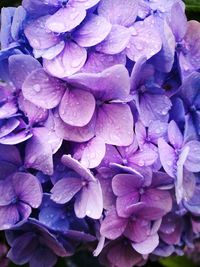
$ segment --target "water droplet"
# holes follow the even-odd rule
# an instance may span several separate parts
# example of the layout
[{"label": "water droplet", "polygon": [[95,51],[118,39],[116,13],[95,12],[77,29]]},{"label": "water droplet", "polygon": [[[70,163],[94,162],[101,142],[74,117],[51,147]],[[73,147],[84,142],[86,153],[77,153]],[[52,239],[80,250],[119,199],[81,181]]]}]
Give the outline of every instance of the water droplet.
[{"label": "water droplet", "polygon": [[40,92],[41,90],[41,88],[39,84],[35,84],[34,86],[33,84],[33,90],[36,92]]}]

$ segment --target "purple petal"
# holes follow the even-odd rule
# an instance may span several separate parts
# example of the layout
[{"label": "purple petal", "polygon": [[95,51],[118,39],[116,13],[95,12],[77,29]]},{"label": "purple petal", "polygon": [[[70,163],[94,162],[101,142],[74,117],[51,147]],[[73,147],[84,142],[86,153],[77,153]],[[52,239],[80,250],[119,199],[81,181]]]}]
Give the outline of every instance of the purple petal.
[{"label": "purple petal", "polygon": [[193,68],[197,69],[199,68],[200,56],[200,52],[198,48],[200,44],[200,24],[198,21],[192,20],[187,23],[187,30],[184,40],[186,44],[186,50],[184,54],[185,58],[193,67]]},{"label": "purple petal", "polygon": [[33,254],[29,262],[31,267],[42,266],[48,267],[52,267],[55,266],[57,261],[57,257],[53,251],[45,247],[41,248],[40,246]]},{"label": "purple petal", "polygon": [[171,108],[172,104],[170,100],[167,96],[159,94],[155,95],[153,94],[145,93],[140,97],[139,110],[140,118],[144,125],[148,127],[152,121],[156,121],[159,120],[162,122],[167,122],[168,120],[168,113]]},{"label": "purple petal", "polygon": [[160,137],[164,137],[168,134],[167,133],[168,124],[164,122],[162,122],[158,120],[159,121],[154,121],[150,123],[148,130],[148,135],[151,140],[151,142],[155,143],[156,145],[158,140]]},{"label": "purple petal", "polygon": [[85,63],[87,56],[87,52],[85,48],[81,47],[74,42],[73,41],[69,41],[67,42],[66,42],[64,50],[57,56],[51,60],[44,59],[43,62],[44,67],[50,74],[59,78],[63,78],[71,75],[75,73],[80,70]]},{"label": "purple petal", "polygon": [[144,255],[149,254],[154,251],[154,250],[159,244],[159,237],[156,233],[155,235],[149,236],[145,241],[138,243],[132,243],[133,248],[139,253]]},{"label": "purple petal", "polygon": [[9,134],[13,131],[19,126],[20,122],[20,121],[14,118],[9,118],[11,119],[5,120],[5,121],[0,127],[0,138],[1,138]]},{"label": "purple petal", "polygon": [[135,213],[135,210],[137,210],[137,206],[140,198],[139,192],[135,191],[132,191],[132,192],[122,196],[117,197],[116,206],[117,211],[118,215],[125,218],[129,218],[131,215]]},{"label": "purple petal", "polygon": [[[166,214],[171,211],[172,207],[172,199],[170,193],[167,191],[156,189],[148,189],[141,197],[141,202],[142,202],[146,204],[146,209],[144,208],[140,213],[140,217],[149,220],[147,219],[153,220],[157,220],[161,218]],[[148,208],[149,210],[149,215],[148,212]]]},{"label": "purple petal", "polygon": [[52,32],[47,30],[45,27],[46,22],[49,17],[50,16],[46,16],[42,17],[38,18],[40,19],[35,20],[28,25],[25,29],[25,34],[31,46],[35,49],[46,49],[51,47],[55,45],[60,42],[60,37]]},{"label": "purple petal", "polygon": [[82,7],[82,6],[86,9],[88,9],[96,5],[100,0],[75,0],[75,2],[77,5]]},{"label": "purple petal", "polygon": [[74,196],[77,192],[79,192],[83,185],[82,186],[82,182],[80,178],[72,177],[68,177],[70,178],[64,178],[58,181],[51,190],[52,196],[51,194],[51,199],[57,203],[62,204],[64,204],[70,201]]},{"label": "purple petal", "polygon": [[64,165],[73,170],[83,178],[87,180],[88,181],[96,181],[96,180],[90,171],[82,165],[81,164],[81,163],[77,161],[77,160],[73,158],[69,155],[63,155],[61,160]]},{"label": "purple petal", "polygon": [[129,94],[130,90],[130,81],[128,72],[124,65],[116,65],[106,69],[106,70],[100,73],[84,73],[76,74],[68,78],[68,82],[73,85],[77,86],[78,88],[82,88],[81,87],[90,91],[98,98],[102,100],[115,100],[119,99],[121,100],[126,99]]},{"label": "purple petal", "polygon": [[172,68],[174,62],[174,58],[176,45],[175,38],[171,29],[169,26],[167,21],[162,18],[158,16],[156,18],[156,25],[159,32],[160,37],[162,41],[162,47],[161,49],[152,59],[153,64],[157,70],[164,72],[170,72],[170,71]]},{"label": "purple petal", "polygon": [[28,75],[33,71],[42,67],[40,63],[30,55],[19,54],[17,55],[13,55],[9,57],[9,72],[12,80],[17,88],[21,89],[23,84],[23,83]]},{"label": "purple petal", "polygon": [[131,144],[133,140],[133,119],[131,111],[128,105],[124,104],[103,104],[98,110],[96,126],[96,135],[102,138],[106,144],[110,144],[120,146],[127,146]]},{"label": "purple petal", "polygon": [[136,220],[130,220],[125,230],[124,235],[129,239],[134,242],[135,242],[139,243],[144,241],[149,236],[151,228],[151,222],[146,220],[138,219],[134,219]]},{"label": "purple petal", "polygon": [[88,92],[83,90],[76,89],[68,90],[67,88],[59,106],[59,113],[62,120],[69,125],[74,126],[82,127],[89,123],[92,117],[95,110],[95,107],[96,103],[94,98],[92,94]]},{"label": "purple petal", "polygon": [[[136,30],[136,34],[131,36],[129,44],[126,50],[127,51],[127,55],[131,60],[136,61],[141,57],[144,56],[148,59],[160,51],[162,44],[159,33],[156,28],[155,25],[154,17],[153,16],[149,16],[143,21],[139,21],[134,24],[134,29]],[[148,36],[151,36],[151,39],[148,38]]]},{"label": "purple petal", "polygon": [[34,208],[38,208],[40,205],[42,201],[42,189],[40,183],[36,177],[31,174],[19,172],[15,174],[14,174],[12,178],[12,180],[14,188],[16,195],[19,199],[20,200]]},{"label": "purple petal", "polygon": [[168,135],[169,141],[172,146],[177,149],[180,149],[182,147],[183,141],[183,136],[175,121],[170,121],[169,125],[168,126]]},{"label": "purple petal", "polygon": [[83,152],[81,159],[81,163],[84,167],[89,168],[96,168],[101,162],[104,157],[106,152],[106,148],[105,144],[101,138],[95,137],[93,139],[88,142]]},{"label": "purple petal", "polygon": [[159,154],[152,149],[146,146],[144,149],[140,150],[139,150],[130,157],[129,158],[129,162],[132,163],[133,163],[139,166],[149,166],[153,164],[157,159]]},{"label": "purple petal", "polygon": [[33,71],[27,78],[24,83],[22,89],[23,94],[25,98],[37,106],[44,108],[50,109],[56,107],[59,103],[61,99],[64,92],[64,87],[61,81],[48,75],[43,69],[40,69]]},{"label": "purple petal", "polygon": [[174,167],[176,166],[176,155],[174,149],[169,145],[168,145],[164,139],[160,138],[159,140],[158,138],[158,146],[160,158],[162,165],[164,169],[171,177],[175,177],[175,171]]},{"label": "purple petal", "polygon": [[128,43],[131,36],[129,29],[123,26],[117,25],[113,25],[111,30],[109,34],[103,42],[96,46],[96,50],[107,54],[117,54],[123,51],[126,47]]},{"label": "purple petal", "polygon": [[130,26],[135,20],[137,16],[138,8],[138,1],[126,0],[122,1],[118,0],[102,0],[99,5],[98,9],[98,13],[106,18],[113,24],[117,24],[125,26]]},{"label": "purple petal", "polygon": [[10,177],[6,177],[4,180],[0,180],[0,193],[1,197],[0,202],[0,206],[5,206],[11,204],[16,195],[15,196],[15,192],[12,185],[12,179],[11,181]]},{"label": "purple petal", "polygon": [[112,187],[113,191],[116,196],[122,196],[127,195],[131,193],[137,192],[139,188],[141,188],[143,184],[143,178],[142,178],[139,176],[131,174],[118,174],[114,176],[112,180]]},{"label": "purple petal", "polygon": [[36,238],[35,237],[34,233],[29,232],[21,235],[13,241],[12,248],[11,248],[8,253],[8,258],[10,259],[17,264],[21,264],[20,265],[27,263],[30,259],[33,253],[36,249],[38,245],[38,242]]},{"label": "purple petal", "polygon": [[15,165],[21,165],[21,159],[20,154],[18,150],[15,146],[11,146],[3,145],[0,144],[0,160],[4,162],[6,162],[6,161],[14,164]]},{"label": "purple petal", "polygon": [[100,233],[107,238],[113,240],[117,238],[122,235],[126,227],[127,223],[127,219],[119,217],[116,212],[115,210],[110,210],[106,215],[105,219],[102,221],[100,229]]},{"label": "purple petal", "polygon": [[145,261],[141,256],[142,255],[138,254],[135,250],[134,251],[127,240],[123,240],[125,241],[124,243],[122,239],[114,246],[109,250],[108,255],[109,262],[114,265],[110,265],[112,266],[123,266],[130,267],[138,265],[144,265]]},{"label": "purple petal", "polygon": [[101,187],[99,181],[95,181],[90,181],[87,187],[86,186],[82,188],[82,192],[77,196],[74,207],[76,215],[78,218],[82,218],[86,216],[87,216],[93,219],[98,219],[102,216],[103,208],[103,199]]},{"label": "purple petal", "polygon": [[18,212],[17,207],[14,205],[9,205],[7,206],[0,206],[0,230],[5,230],[10,228],[16,223],[20,220],[20,216]]},{"label": "purple petal", "polygon": [[79,29],[76,30],[73,36],[75,41],[81,46],[84,47],[90,47],[96,45],[105,39],[106,37],[109,33],[111,29],[111,24],[103,17],[95,15],[91,15],[87,18],[86,22],[81,25]]},{"label": "purple petal", "polygon": [[47,139],[49,131],[46,128],[42,127],[38,127],[40,128],[34,128],[33,131],[33,137],[27,142],[25,152],[25,166],[28,168],[34,168],[43,172],[44,174],[51,175],[53,174],[53,163],[52,152],[52,148],[50,143],[48,143],[48,139],[45,140],[44,137],[45,135]]},{"label": "purple petal", "polygon": [[77,6],[72,6],[68,5],[64,8],[61,8],[54,14],[49,17],[46,21],[45,25],[50,31],[60,33],[68,32],[75,28],[77,26],[82,22],[86,15],[86,13],[85,9],[81,8],[80,8]]},{"label": "purple petal", "polygon": [[179,42],[184,38],[187,28],[187,18],[183,9],[179,2],[173,4],[171,11],[171,20],[170,25],[174,34],[176,38],[176,41]]},{"label": "purple petal", "polygon": [[200,170],[200,142],[194,140],[186,143],[184,147],[189,147],[189,153],[187,158],[184,164],[185,168],[189,171],[194,172],[199,172]]},{"label": "purple petal", "polygon": [[26,132],[28,131],[24,130],[17,133],[13,133],[13,132],[10,134],[1,138],[0,141],[1,144],[9,145],[13,145],[21,143],[31,138],[32,137],[32,133],[30,132]]},{"label": "purple petal", "polygon": [[55,131],[58,137],[59,137],[68,141],[81,142],[85,142],[89,140],[94,137],[95,121],[94,117],[86,126],[82,127],[76,127],[65,124],[60,118],[58,114],[56,113],[54,117],[55,119]]},{"label": "purple petal", "polygon": [[104,54],[105,53],[100,53],[93,51],[91,51],[88,55],[87,61],[81,70],[84,73],[96,73],[101,72],[107,68],[120,64],[125,65],[126,61],[126,57],[124,54],[110,55],[109,56]]},{"label": "purple petal", "polygon": [[24,98],[22,94],[21,93],[18,99],[18,103],[20,110],[24,113],[27,118],[28,116],[29,124],[32,125],[36,123],[36,124],[42,122],[46,120],[48,116],[48,111],[45,109],[43,109],[35,105],[26,99]]}]

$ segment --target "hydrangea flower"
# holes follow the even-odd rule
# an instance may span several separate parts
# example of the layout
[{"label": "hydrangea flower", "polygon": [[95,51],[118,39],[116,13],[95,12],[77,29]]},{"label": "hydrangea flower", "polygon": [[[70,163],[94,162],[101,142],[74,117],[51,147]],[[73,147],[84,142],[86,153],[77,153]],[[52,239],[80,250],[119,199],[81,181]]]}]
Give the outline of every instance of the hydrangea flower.
[{"label": "hydrangea flower", "polygon": [[0,96],[0,229],[5,231],[8,244],[10,249],[7,255],[10,260],[19,265],[28,263],[32,267],[46,266],[51,267],[55,266],[58,257],[70,257],[80,250],[93,250],[94,256],[99,256],[99,262],[108,267],[123,267],[142,266],[150,260],[155,260],[172,255],[183,255],[186,248],[194,245],[200,234],[200,177],[199,84],[199,42],[200,22],[187,20],[185,13],[185,5],[182,0],[29,0],[22,0],[22,6],[5,8],[1,10]]}]

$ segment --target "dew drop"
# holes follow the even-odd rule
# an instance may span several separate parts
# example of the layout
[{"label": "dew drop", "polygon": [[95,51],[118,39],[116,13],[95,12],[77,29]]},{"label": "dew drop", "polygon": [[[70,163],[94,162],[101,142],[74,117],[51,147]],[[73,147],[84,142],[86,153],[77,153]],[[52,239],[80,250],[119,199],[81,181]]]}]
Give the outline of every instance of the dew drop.
[{"label": "dew drop", "polygon": [[40,92],[41,90],[41,88],[39,84],[35,84],[34,86],[33,84],[33,90],[36,92]]}]

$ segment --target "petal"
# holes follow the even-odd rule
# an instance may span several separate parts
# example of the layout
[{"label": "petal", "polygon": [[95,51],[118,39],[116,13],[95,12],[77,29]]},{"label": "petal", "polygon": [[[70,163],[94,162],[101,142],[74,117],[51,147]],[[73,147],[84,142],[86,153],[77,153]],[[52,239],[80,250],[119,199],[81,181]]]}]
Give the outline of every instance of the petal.
[{"label": "petal", "polygon": [[200,63],[200,53],[198,47],[199,49],[200,41],[200,24],[198,21],[192,20],[187,22],[187,30],[184,40],[186,43],[187,49],[184,53],[187,61],[196,69],[199,69]]},{"label": "petal", "polygon": [[133,213],[134,215],[135,209],[137,209],[137,203],[139,202],[140,196],[138,192],[136,191],[132,191],[132,192],[122,196],[117,197],[116,206],[117,212],[120,217],[129,218]]},{"label": "petal", "polygon": [[0,127],[0,138],[1,138],[9,134],[13,131],[18,127],[20,123],[19,120],[18,120],[14,118],[9,118],[11,119],[5,120],[5,121]]},{"label": "petal", "polygon": [[120,146],[127,146],[131,144],[133,140],[133,119],[131,111],[128,105],[124,104],[103,104],[98,110],[97,116],[96,129],[96,135],[102,138],[106,144],[110,144]]},{"label": "petal", "polygon": [[109,261],[110,266],[114,266],[119,267],[123,266],[130,267],[138,265],[143,261],[143,265],[144,264],[144,260],[142,260],[142,258],[140,254],[138,254],[135,250],[134,251],[130,245],[130,243],[125,239],[121,239],[123,240],[118,240],[118,242],[114,242],[114,244],[109,249],[107,253],[107,257]]},{"label": "petal", "polygon": [[174,148],[179,149],[182,147],[183,141],[183,136],[175,121],[171,120],[168,126],[168,136],[170,143]]},{"label": "petal", "polygon": [[151,228],[151,222],[146,220],[137,219],[132,221],[130,220],[125,230],[124,235],[129,239],[134,242],[135,242],[139,243],[144,241],[149,236]]},{"label": "petal", "polygon": [[12,24],[12,20],[15,12],[16,10],[17,9],[13,7],[10,7],[6,8],[2,8],[1,13],[1,35],[0,39],[1,43],[1,48],[3,49],[7,48],[12,40],[11,34],[10,32]]},{"label": "petal", "polygon": [[200,142],[193,140],[194,141],[190,141],[185,144],[185,147],[189,147],[189,153],[187,158],[184,164],[185,168],[189,171],[194,172],[199,172],[200,170]]},{"label": "petal", "polygon": [[150,123],[148,130],[148,137],[152,140],[150,141],[154,143],[157,144],[158,139],[161,137],[166,137],[167,133],[168,124],[164,122],[162,122],[158,120],[156,121],[154,121]]},{"label": "petal", "polygon": [[162,122],[167,122],[168,120],[168,113],[171,108],[172,104],[170,100],[167,96],[161,94],[157,94],[143,93],[140,98],[139,109],[140,118],[143,123],[146,127],[148,127],[152,121],[156,121],[158,120]]},{"label": "petal", "polygon": [[96,50],[107,54],[117,54],[123,51],[126,47],[128,43],[131,36],[131,34],[128,28],[125,27],[120,25],[113,25],[111,30],[109,34],[103,42],[96,46]]},{"label": "petal", "polygon": [[171,177],[175,177],[175,171],[176,161],[176,157],[174,149],[169,145],[168,145],[164,139],[160,138],[159,140],[158,138],[158,146],[160,158],[162,165],[164,169]]},{"label": "petal", "polygon": [[62,120],[69,125],[74,126],[82,127],[89,123],[92,117],[95,110],[95,107],[96,103],[94,98],[92,94],[86,91],[77,89],[74,89],[70,90],[66,90],[64,95],[59,106],[59,113]]},{"label": "petal", "polygon": [[44,59],[43,61],[43,65],[44,67],[50,74],[59,78],[63,78],[71,75],[75,73],[80,70],[85,63],[87,56],[87,52],[85,48],[81,47],[72,41],[68,41],[70,42],[66,42],[64,50],[57,56],[51,60]]},{"label": "petal", "polygon": [[187,28],[187,19],[184,11],[181,5],[177,2],[172,6],[171,15],[171,21],[170,25],[176,38],[176,41],[180,41],[184,38]]},{"label": "petal", "polygon": [[20,38],[20,34],[22,29],[23,23],[26,18],[26,10],[21,6],[20,6],[16,8],[13,18],[11,28],[11,34],[14,41],[18,41]]},{"label": "petal", "polygon": [[19,96],[18,101],[19,108],[24,114],[28,119],[30,125],[36,124],[42,122],[46,120],[48,116],[48,111],[45,109],[43,109],[35,105],[23,97],[22,92]]},{"label": "petal", "polygon": [[59,103],[61,100],[62,96],[64,92],[64,87],[62,82],[57,79],[50,76],[42,69],[38,69],[38,70],[33,71],[27,78],[24,83],[22,89],[23,94],[25,98],[37,106],[44,108],[50,109],[56,107]]},{"label": "petal", "polygon": [[73,158],[69,155],[63,155],[61,159],[61,162],[66,166],[74,171],[82,177],[80,178],[83,178],[87,180],[88,181],[96,181],[96,180],[90,171],[86,168],[79,162],[75,159]]},{"label": "petal", "polygon": [[36,249],[38,245],[38,241],[37,240],[34,233],[29,232],[23,234],[14,240],[12,247],[9,251],[8,254],[8,258],[14,262],[15,264],[19,264],[21,265],[27,263],[30,259],[33,253]]},{"label": "petal", "polygon": [[51,194],[51,199],[57,203],[62,204],[64,204],[70,201],[74,196],[82,187],[82,182],[80,178],[72,177],[68,177],[70,178],[64,178],[58,181],[51,190],[52,196]]},{"label": "petal", "polygon": [[98,219],[102,216],[103,208],[103,199],[101,187],[99,181],[90,181],[87,187],[83,187],[81,192],[76,199],[74,207],[75,212],[77,217],[80,218],[87,216],[93,219]]},{"label": "petal", "polygon": [[18,147],[13,146],[1,145],[0,143],[0,160],[4,162],[5,161],[7,161],[16,165],[20,165],[21,163],[21,159],[19,151],[17,148]]},{"label": "petal", "polygon": [[15,192],[12,185],[12,181],[10,177],[6,177],[4,180],[0,180],[0,193],[1,197],[0,202],[0,206],[5,206],[11,204],[13,200],[16,197]]},{"label": "petal", "polygon": [[[134,27],[137,33],[130,38],[130,40],[127,50],[126,48],[128,58],[134,61],[136,61],[141,57],[145,56],[148,59],[160,51],[162,44],[159,33],[155,26],[154,16],[149,16],[143,21],[139,21],[134,24]],[[151,39],[148,38],[148,36],[151,36]]]},{"label": "petal", "polygon": [[53,251],[45,247],[40,247],[36,249],[31,258],[29,262],[30,266],[30,267],[43,266],[47,267],[51,267],[55,266],[57,261],[57,257]]},{"label": "petal", "polygon": [[144,181],[143,180],[140,176],[132,174],[118,174],[114,176],[112,180],[112,187],[113,191],[116,196],[122,196],[139,191],[137,190],[142,187]]},{"label": "petal", "polygon": [[20,216],[17,209],[16,205],[10,205],[6,206],[0,206],[0,230],[6,230],[10,228],[14,225],[20,220]]},{"label": "petal", "polygon": [[75,2],[78,6],[82,6],[86,9],[88,9],[96,5],[100,0],[75,0]]},{"label": "petal", "polygon": [[126,63],[126,56],[123,54],[111,55],[109,56],[103,53],[99,53],[94,51],[91,51],[88,55],[87,61],[81,70],[84,73],[97,73],[101,72],[107,68],[120,64],[125,65]]},{"label": "petal", "polygon": [[158,16],[156,18],[156,25],[159,32],[159,35],[162,41],[162,47],[161,49],[152,59],[153,64],[157,70],[164,72],[170,72],[172,68],[174,61],[174,59],[176,44],[175,38],[171,29],[166,20],[164,20]]},{"label": "petal", "polygon": [[148,189],[141,197],[141,202],[145,203],[147,208],[149,208],[149,210],[151,214],[145,214],[145,209],[140,213],[140,217],[144,219],[157,220],[161,218],[166,214],[171,211],[172,207],[172,199],[170,194],[168,191],[156,189]]},{"label": "petal", "polygon": [[95,137],[93,139],[88,142],[83,152],[81,159],[81,163],[84,167],[89,168],[95,168],[100,164],[104,157],[106,152],[106,148],[105,144],[101,138]]},{"label": "petal", "polygon": [[95,119],[93,118],[86,126],[80,127],[76,127],[65,124],[60,118],[58,114],[55,114],[55,131],[58,137],[59,137],[68,141],[81,142],[85,142],[89,140],[93,137],[94,137]]},{"label": "petal", "polygon": [[45,27],[46,22],[49,17],[50,16],[46,16],[42,17],[39,17],[41,18],[35,20],[28,25],[25,29],[25,34],[31,46],[35,49],[46,49],[51,47],[55,45],[60,42],[60,37],[52,32],[47,30]]},{"label": "petal", "polygon": [[45,25],[50,31],[60,33],[68,32],[75,28],[77,26],[82,22],[86,15],[86,13],[85,9],[81,8],[80,8],[77,6],[72,6],[68,5],[64,8],[61,8],[54,14],[49,17],[46,21]]},{"label": "petal", "polygon": [[154,250],[159,244],[159,238],[158,234],[154,234],[156,235],[149,236],[145,241],[138,243],[132,243],[132,246],[138,253],[146,255],[149,254],[154,251]]},{"label": "petal", "polygon": [[106,215],[105,219],[102,221],[100,229],[100,233],[107,238],[113,240],[117,238],[122,235],[126,227],[127,223],[127,219],[123,218],[120,218],[117,214],[115,210],[110,210]]},{"label": "petal", "polygon": [[27,173],[18,172],[13,175],[12,180],[13,186],[16,194],[20,201],[22,201],[27,204],[34,208],[38,208],[40,205],[42,201],[42,188],[39,181],[36,177],[31,174]]},{"label": "petal", "polygon": [[25,166],[28,168],[34,168],[34,169],[42,171],[44,174],[51,175],[53,174],[53,165],[52,150],[51,143],[48,142],[48,139],[43,138],[45,137],[48,138],[48,134],[49,132],[46,128],[42,127],[38,127],[40,128],[34,128],[33,131],[33,137],[27,142],[25,152]]},{"label": "petal", "polygon": [[179,156],[179,158],[177,162],[177,175],[175,183],[175,189],[176,199],[178,204],[180,203],[184,196],[184,188],[183,184],[184,176],[183,178],[184,167],[183,167],[186,160],[188,156],[189,152],[189,147],[187,146],[183,148]]},{"label": "petal", "polygon": [[145,147],[145,148],[136,152],[130,157],[129,158],[129,162],[133,163],[139,166],[149,166],[153,164],[157,159],[159,154],[152,149],[148,147]]},{"label": "petal", "polygon": [[19,133],[15,133],[13,132],[8,135],[1,138],[0,139],[0,143],[2,144],[9,145],[13,145],[21,143],[31,138],[32,137],[32,133],[30,132],[28,132],[25,130],[21,131]]},{"label": "petal", "polygon": [[126,0],[122,1],[118,0],[102,0],[99,5],[98,8],[98,13],[106,18],[113,24],[117,24],[125,26],[130,26],[135,20],[137,16],[138,10],[138,1]]},{"label": "petal", "polygon": [[85,23],[84,23],[77,29],[73,35],[74,39],[80,46],[85,47],[90,47],[96,45],[105,39],[106,37],[109,33],[111,29],[111,24],[103,17],[95,15],[90,15],[87,19]]},{"label": "petal", "polygon": [[98,98],[102,100],[106,100],[126,99],[129,94],[130,90],[130,80],[128,72],[124,65],[116,65],[106,69],[106,70],[100,73],[84,73],[76,74],[72,76],[67,79],[69,83],[78,87],[78,88],[82,88],[81,87],[90,91]]},{"label": "petal", "polygon": [[13,55],[9,57],[9,70],[10,76],[16,87],[20,89],[22,88],[23,83],[28,75],[33,71],[42,67],[40,63],[30,55],[19,54],[17,55]]}]

